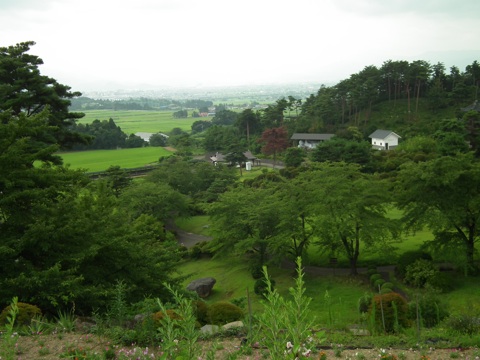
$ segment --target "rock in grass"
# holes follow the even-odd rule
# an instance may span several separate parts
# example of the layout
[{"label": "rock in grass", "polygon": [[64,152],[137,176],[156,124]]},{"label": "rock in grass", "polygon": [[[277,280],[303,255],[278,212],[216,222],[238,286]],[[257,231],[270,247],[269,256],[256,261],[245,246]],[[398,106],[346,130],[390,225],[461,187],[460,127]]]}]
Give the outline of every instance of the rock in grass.
[{"label": "rock in grass", "polygon": [[216,283],[216,279],[211,277],[206,277],[208,278],[203,278],[192,281],[186,288],[187,290],[196,292],[200,298],[205,298],[209,296],[212,290],[215,283]]}]

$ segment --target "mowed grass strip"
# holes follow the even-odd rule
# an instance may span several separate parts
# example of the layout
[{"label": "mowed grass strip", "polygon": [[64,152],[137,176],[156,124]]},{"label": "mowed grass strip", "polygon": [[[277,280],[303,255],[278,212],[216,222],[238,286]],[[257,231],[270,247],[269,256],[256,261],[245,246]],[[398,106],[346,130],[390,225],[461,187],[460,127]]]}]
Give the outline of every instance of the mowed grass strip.
[{"label": "mowed grass strip", "polygon": [[154,164],[158,161],[160,157],[171,155],[171,152],[161,147],[146,147],[142,148],[123,149],[113,150],[99,150],[83,151],[59,153],[63,160],[65,165],[69,164],[71,169],[84,169],[88,172],[94,172],[107,170],[111,166],[119,166],[122,168],[135,168]]},{"label": "mowed grass strip", "polygon": [[198,120],[211,120],[211,117],[194,118],[190,117],[182,119],[177,119],[173,117],[173,111],[146,111],[138,110],[125,111],[103,110],[88,110],[82,112],[86,115],[77,123],[86,124],[90,124],[95,120],[106,120],[113,119],[116,125],[121,127],[122,131],[128,134],[139,132],[150,132],[155,133],[160,132],[169,134],[174,128],[179,128],[190,133],[192,124]]}]

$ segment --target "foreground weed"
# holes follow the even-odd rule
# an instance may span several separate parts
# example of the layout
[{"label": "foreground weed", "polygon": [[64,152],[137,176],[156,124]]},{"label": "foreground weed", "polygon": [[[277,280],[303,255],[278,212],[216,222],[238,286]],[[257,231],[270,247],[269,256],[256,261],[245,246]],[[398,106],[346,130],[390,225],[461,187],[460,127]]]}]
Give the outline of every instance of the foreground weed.
[{"label": "foreground weed", "polygon": [[[260,316],[258,316],[259,330],[258,334],[255,334],[259,343],[268,348],[270,358],[288,358],[297,359],[310,356],[313,339],[311,330],[315,322],[315,318],[308,307],[312,299],[305,296],[305,284],[303,279],[304,275],[300,258],[297,258],[297,277],[295,283],[295,287],[289,289],[292,300],[285,300],[273,287],[266,267],[263,267],[264,276],[267,287],[267,291],[263,303],[264,310]],[[323,332],[319,335],[323,338]]]},{"label": "foreground weed", "polygon": [[73,311],[67,312],[59,311],[57,317],[56,322],[62,332],[72,332],[75,328],[75,317],[73,313]]},{"label": "foreground weed", "polygon": [[168,284],[164,284],[167,289],[171,292],[177,305],[175,311],[179,317],[178,319],[173,319],[168,316],[166,306],[158,298],[157,301],[161,311],[166,315],[162,318],[160,327],[158,329],[162,342],[162,349],[164,353],[161,359],[168,359],[172,358],[179,359],[194,359],[199,352],[199,347],[197,343],[200,334],[196,327],[196,319],[192,302],[193,301],[186,298],[175,290]]},{"label": "foreground weed", "polygon": [[10,308],[6,317],[7,321],[5,325],[5,330],[2,334],[2,340],[0,350],[0,359],[11,360],[15,360],[15,354],[17,346],[18,334],[14,331],[15,323],[17,316],[19,312],[18,305],[18,297],[14,297],[10,304]]}]

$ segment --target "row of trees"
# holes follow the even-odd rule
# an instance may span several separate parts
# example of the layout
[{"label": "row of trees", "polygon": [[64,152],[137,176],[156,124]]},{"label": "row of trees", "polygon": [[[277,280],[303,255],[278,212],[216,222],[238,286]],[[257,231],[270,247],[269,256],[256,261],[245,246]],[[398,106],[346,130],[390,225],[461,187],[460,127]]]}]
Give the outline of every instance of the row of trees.
[{"label": "row of trees", "polygon": [[[255,142],[266,129],[285,126],[290,136],[293,132],[310,133],[339,133],[352,126],[356,126],[364,140],[379,125],[393,128],[403,135],[432,135],[438,128],[440,119],[449,111],[448,117],[453,118],[456,110],[471,104],[478,96],[480,73],[480,64],[475,60],[462,71],[453,65],[448,73],[443,64],[439,63],[432,65],[425,61],[394,61],[388,60],[379,68],[371,65],[332,86],[321,86],[317,93],[305,99],[297,99],[291,96],[279,99],[262,110],[256,111],[247,109],[239,113],[226,109],[218,109],[210,124],[199,122],[192,126],[192,133],[202,133],[203,147],[208,151],[221,151],[227,148],[232,138],[239,138],[245,148],[260,151]],[[381,120],[371,123],[381,103]]]},{"label": "row of trees", "polygon": [[71,99],[70,109],[77,111],[94,110],[158,110],[170,108],[179,108],[200,109],[200,112],[204,112],[203,110],[213,106],[213,102],[209,100],[191,99],[179,100],[160,98],[147,98],[143,97],[124,100],[96,99],[89,98],[89,97],[80,96]]},{"label": "row of trees", "polygon": [[133,134],[128,135],[122,131],[120,127],[116,125],[112,118],[108,120],[95,120],[90,124],[75,124],[71,126],[70,130],[84,135],[89,138],[90,141],[86,144],[77,144],[72,147],[75,150],[109,149],[124,148],[133,148],[146,146],[148,143],[140,137]]},{"label": "row of trees", "polygon": [[[309,246],[314,243],[335,258],[340,252],[349,259],[352,274],[356,274],[361,253],[377,251],[389,254],[394,262],[394,244],[402,240],[402,235],[427,227],[432,231],[433,238],[423,245],[439,258],[452,262],[472,273],[478,270],[476,244],[478,240],[480,208],[480,163],[470,153],[451,156],[437,156],[425,161],[416,162],[406,158],[394,174],[378,172],[374,174],[367,172],[358,164],[341,162],[328,162],[312,163],[293,172],[287,169],[283,171],[284,176],[268,173],[225,192],[209,209],[215,234],[213,249],[219,252],[254,252],[254,262],[260,265],[272,260],[281,261],[288,253],[293,259],[299,256],[305,256]],[[389,211],[395,208],[401,210],[403,214],[400,220],[389,216]],[[379,156],[379,161],[386,161],[385,157]]]}]

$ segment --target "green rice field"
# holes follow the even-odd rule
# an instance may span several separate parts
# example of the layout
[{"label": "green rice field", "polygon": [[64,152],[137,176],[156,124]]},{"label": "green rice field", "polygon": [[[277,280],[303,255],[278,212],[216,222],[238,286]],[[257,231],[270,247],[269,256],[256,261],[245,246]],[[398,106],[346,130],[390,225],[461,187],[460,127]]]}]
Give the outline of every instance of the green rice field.
[{"label": "green rice field", "polygon": [[172,110],[164,111],[149,111],[135,110],[125,111],[103,110],[88,110],[82,112],[86,115],[77,123],[89,124],[96,120],[108,120],[112,118],[116,124],[124,132],[128,134],[139,132],[147,132],[158,133],[156,132],[169,133],[174,128],[179,128],[190,133],[192,124],[199,119],[204,120],[211,120],[211,117],[195,118],[190,117],[183,119],[174,119]]},{"label": "green rice field", "polygon": [[172,154],[173,153],[161,147],[145,147],[143,148],[138,148],[111,150],[97,150],[87,151],[67,152],[59,154],[63,159],[65,165],[69,164],[71,169],[84,169],[88,172],[92,172],[103,171],[107,169],[111,166],[119,166],[122,168],[136,168],[157,163],[160,157]]}]

